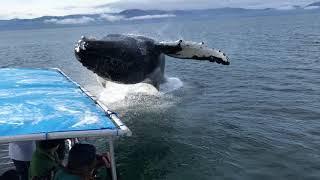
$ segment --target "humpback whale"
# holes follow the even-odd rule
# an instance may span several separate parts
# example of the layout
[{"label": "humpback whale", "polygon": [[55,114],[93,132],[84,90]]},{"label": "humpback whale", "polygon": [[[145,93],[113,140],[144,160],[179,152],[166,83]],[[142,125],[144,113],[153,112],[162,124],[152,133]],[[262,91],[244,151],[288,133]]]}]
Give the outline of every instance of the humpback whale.
[{"label": "humpback whale", "polygon": [[84,36],[77,42],[74,49],[76,58],[84,66],[99,76],[100,82],[105,86],[104,80],[127,84],[133,84],[141,82],[145,82],[151,84],[159,90],[159,85],[165,81],[164,73],[165,65],[165,55],[176,58],[183,59],[190,59],[213,62],[220,64],[227,65],[230,63],[228,58],[224,53],[219,50],[207,47],[204,43],[197,43],[189,41],[180,40],[176,41],[168,42],[163,41],[159,42],[147,37],[135,35],[110,34],[99,40],[92,38],[88,38]]}]

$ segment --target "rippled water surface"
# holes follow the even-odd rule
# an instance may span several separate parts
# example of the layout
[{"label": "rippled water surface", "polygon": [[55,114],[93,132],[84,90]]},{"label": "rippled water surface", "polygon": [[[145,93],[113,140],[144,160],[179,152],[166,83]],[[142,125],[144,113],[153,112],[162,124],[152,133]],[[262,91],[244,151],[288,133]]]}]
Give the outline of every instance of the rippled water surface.
[{"label": "rippled water surface", "polygon": [[[83,35],[102,37],[109,33],[129,33],[145,35],[161,40],[174,40],[182,38],[186,40],[203,41],[209,46],[222,49],[228,54],[231,60],[231,66],[224,66],[207,62],[201,62],[168,58],[166,62],[166,75],[174,79],[172,86],[176,87],[175,81],[183,86],[166,93],[149,93],[142,95],[138,93],[128,96],[117,102],[109,102],[108,106],[119,113],[132,132],[134,136],[120,139],[116,145],[118,168],[123,179],[139,180],[144,179],[190,180],[235,179],[320,179],[320,95],[320,13],[304,14],[195,20],[172,21],[157,23],[84,27],[34,30],[0,31],[0,67],[57,67],[62,69],[66,74],[101,98],[107,98],[108,94],[99,95],[103,91],[98,85],[93,74],[84,68],[75,59],[73,53],[73,44]],[[6,145],[1,145],[0,152],[3,156],[7,154]],[[94,141],[100,147],[104,146],[103,139]],[[3,165],[8,162],[6,158],[0,158]],[[8,166],[2,165],[2,170]]]}]

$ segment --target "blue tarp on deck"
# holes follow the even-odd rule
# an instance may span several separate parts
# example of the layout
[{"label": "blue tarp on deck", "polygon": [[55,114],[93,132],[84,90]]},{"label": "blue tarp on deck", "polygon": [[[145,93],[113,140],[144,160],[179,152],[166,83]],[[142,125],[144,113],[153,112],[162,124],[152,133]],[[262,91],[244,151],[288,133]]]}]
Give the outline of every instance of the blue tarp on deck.
[{"label": "blue tarp on deck", "polygon": [[81,131],[108,129],[117,129],[113,122],[106,115],[103,109],[98,105],[74,83],[57,70],[29,69],[4,68],[0,70],[0,136],[11,136],[54,132]]}]

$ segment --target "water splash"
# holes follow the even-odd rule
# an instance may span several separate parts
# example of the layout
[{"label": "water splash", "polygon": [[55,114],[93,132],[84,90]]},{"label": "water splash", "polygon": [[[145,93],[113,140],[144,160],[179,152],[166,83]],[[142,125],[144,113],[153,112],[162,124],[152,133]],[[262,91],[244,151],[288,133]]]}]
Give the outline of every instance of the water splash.
[{"label": "water splash", "polygon": [[160,92],[164,93],[168,93],[176,90],[181,88],[183,85],[183,83],[179,78],[175,77],[168,77],[170,78],[166,78],[166,82],[162,84],[161,84],[160,88]]},{"label": "water splash", "polygon": [[171,106],[177,102],[178,98],[169,93],[174,91],[182,87],[183,85],[182,81],[178,78],[173,77],[171,78],[167,78],[166,82],[160,86],[160,92],[153,86],[149,84],[145,83],[141,83],[130,85],[114,83],[115,82],[107,82],[106,86],[107,87],[103,89],[98,98],[99,100],[110,108],[114,110],[125,112],[132,110],[136,110],[151,111],[155,110],[156,111],[160,109],[165,109]]},{"label": "water splash", "polygon": [[144,83],[140,83],[131,85],[114,83],[115,82],[106,82],[106,89],[105,87],[101,93],[100,92],[99,100],[108,105],[117,102],[122,101],[131,96],[138,95],[136,94],[152,95],[157,96],[158,92],[159,93],[155,87],[149,84]]}]

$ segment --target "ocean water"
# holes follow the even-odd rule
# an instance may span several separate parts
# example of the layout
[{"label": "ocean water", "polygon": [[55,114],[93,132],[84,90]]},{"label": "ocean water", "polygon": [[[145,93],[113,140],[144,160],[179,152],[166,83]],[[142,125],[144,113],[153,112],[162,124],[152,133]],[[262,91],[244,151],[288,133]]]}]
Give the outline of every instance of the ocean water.
[{"label": "ocean water", "polygon": [[[260,179],[320,179],[320,173],[320,45],[320,13],[249,17],[172,21],[118,25],[47,29],[6,31],[0,31],[0,67],[57,67],[61,69],[73,79],[89,90],[103,101],[113,110],[119,112],[122,119],[133,132],[133,136],[119,139],[116,144],[117,165],[122,179],[139,180],[150,179],[165,180],[190,180],[235,179],[251,180]],[[159,40],[174,40],[181,39],[204,42],[209,46],[221,49],[227,53],[231,61],[229,67],[212,63],[177,59],[167,57],[166,66],[166,75],[170,81],[158,92],[146,85],[137,85],[133,87],[121,88],[121,93],[111,83],[105,91],[97,83],[94,75],[74,59],[73,46],[82,35],[101,37],[109,33],[127,33],[149,36]],[[1,170],[8,168],[8,163],[6,145],[0,145]],[[105,144],[104,138],[92,141],[102,150]]]}]

